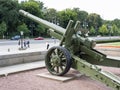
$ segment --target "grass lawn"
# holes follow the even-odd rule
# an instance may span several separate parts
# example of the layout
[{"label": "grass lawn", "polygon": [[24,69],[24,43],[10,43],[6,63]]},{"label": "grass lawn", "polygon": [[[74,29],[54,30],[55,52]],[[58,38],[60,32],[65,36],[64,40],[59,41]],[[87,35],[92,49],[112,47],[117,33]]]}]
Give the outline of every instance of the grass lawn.
[{"label": "grass lawn", "polygon": [[104,43],[99,46],[99,47],[112,48],[120,48],[120,42],[114,42],[112,43]]},{"label": "grass lawn", "polygon": [[114,42],[112,43],[106,43],[106,45],[111,45],[116,46],[120,46],[120,42]]}]

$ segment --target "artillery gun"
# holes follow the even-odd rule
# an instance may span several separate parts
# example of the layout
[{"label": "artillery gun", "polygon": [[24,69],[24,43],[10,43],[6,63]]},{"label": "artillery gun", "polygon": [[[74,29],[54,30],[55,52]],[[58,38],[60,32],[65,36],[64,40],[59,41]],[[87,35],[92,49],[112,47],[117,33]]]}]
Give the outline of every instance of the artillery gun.
[{"label": "artillery gun", "polygon": [[75,69],[82,73],[105,84],[110,87],[111,87],[116,90],[120,90],[120,78],[112,73],[101,70],[97,65],[107,66],[114,67],[120,67],[120,59],[109,58],[108,56],[94,49],[96,42],[99,43],[116,41],[120,41],[120,40],[116,39],[108,40],[101,40],[103,41],[95,40],[95,41],[88,38],[86,35],[88,31],[85,29],[81,28],[80,22],[78,20],[73,28],[72,25],[73,27],[73,22],[74,21],[70,20],[65,30],[64,28],[63,28],[47,21],[37,17],[23,10],[19,10],[19,13],[24,16],[27,17],[40,24],[42,24],[49,28],[50,34],[52,36],[53,36],[61,41],[59,45],[60,46],[55,46],[51,48],[48,50],[46,55],[45,60],[46,67],[51,74],[61,76],[67,73],[70,69],[71,68]]}]

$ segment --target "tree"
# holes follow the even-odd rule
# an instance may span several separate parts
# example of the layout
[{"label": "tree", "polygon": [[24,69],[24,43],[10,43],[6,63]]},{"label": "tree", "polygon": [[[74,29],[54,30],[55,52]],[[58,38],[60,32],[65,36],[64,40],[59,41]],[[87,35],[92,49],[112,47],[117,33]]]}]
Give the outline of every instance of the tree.
[{"label": "tree", "polygon": [[113,34],[114,36],[120,34],[118,33],[119,31],[118,27],[114,24],[112,27]]},{"label": "tree", "polygon": [[78,9],[80,8],[73,8],[73,11],[77,13],[77,20],[81,22],[87,21],[86,20],[88,16],[88,13],[86,11],[80,10]]},{"label": "tree", "polygon": [[[33,0],[28,0],[30,1],[22,2],[21,4],[21,8],[30,13],[38,17],[42,17],[41,18],[43,17],[43,14],[41,10],[42,7],[44,5],[39,3],[41,2]],[[39,24],[30,19],[24,17],[20,17],[21,19],[21,23],[24,23],[22,22],[26,23],[26,24],[28,27],[31,33],[32,37],[36,35],[37,31],[36,30],[36,26]],[[43,5],[41,6],[39,5]]]},{"label": "tree", "polygon": [[19,15],[18,13],[19,7],[19,5],[17,1],[15,0],[0,0],[0,22],[4,21],[6,23],[8,31],[6,32],[10,32],[10,34],[13,32],[15,32],[17,26],[19,21],[19,17],[18,19]]},{"label": "tree", "polygon": [[6,32],[7,28],[7,26],[5,22],[2,22],[0,25],[0,35],[2,35],[4,39],[4,34]]},{"label": "tree", "polygon": [[95,28],[97,35],[98,33],[98,28],[101,27],[102,23],[102,19],[101,19],[100,15],[99,15],[95,13],[90,13],[92,14],[89,14],[87,19],[88,25],[89,27],[93,26]]},{"label": "tree", "polygon": [[41,3],[34,0],[30,0],[27,2],[28,1],[24,2],[23,2],[20,4],[21,8],[30,13],[36,16],[37,16],[41,17],[42,15],[41,9],[39,8],[41,8],[40,4]]},{"label": "tree", "polygon": [[99,29],[99,33],[103,36],[103,35],[107,35],[108,34],[108,30],[106,25],[102,25]]},{"label": "tree", "polygon": [[120,20],[119,19],[116,19],[112,20],[104,20],[103,23],[104,24],[108,25],[109,35],[115,35],[113,36],[118,35],[120,35]]},{"label": "tree", "polygon": [[42,25],[37,25],[36,31],[38,32],[38,36],[42,36],[46,33],[45,30],[46,30],[44,26]]},{"label": "tree", "polygon": [[120,28],[118,28],[118,35],[120,35]]},{"label": "tree", "polygon": [[77,13],[70,9],[65,9],[67,10],[60,11],[58,12],[60,21],[60,25],[65,28],[66,28],[67,24],[68,24],[69,20],[73,20],[75,22],[77,19]]},{"label": "tree", "polygon": [[23,31],[24,33],[24,35],[26,35],[30,33],[30,31],[28,29],[26,24],[24,22],[23,24],[18,26],[17,29],[18,33],[19,32]]},{"label": "tree", "polygon": [[48,8],[50,9],[46,9],[46,11],[44,11],[45,16],[44,14],[45,17],[44,18],[48,21],[52,23],[57,24],[59,21],[58,15],[56,10],[52,8]]},{"label": "tree", "polygon": [[120,27],[120,20],[118,19],[114,19],[114,20],[110,22],[113,24],[114,25],[115,24],[119,29]]},{"label": "tree", "polygon": [[93,26],[92,26],[89,32],[89,35],[95,36],[96,31],[95,30]]}]

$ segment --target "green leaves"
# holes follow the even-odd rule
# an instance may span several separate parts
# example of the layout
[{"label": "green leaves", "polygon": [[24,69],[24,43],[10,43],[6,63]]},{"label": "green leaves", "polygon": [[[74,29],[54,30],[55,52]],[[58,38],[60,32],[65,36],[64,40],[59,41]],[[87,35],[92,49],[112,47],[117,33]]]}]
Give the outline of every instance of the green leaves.
[{"label": "green leaves", "polygon": [[[30,13],[37,16],[41,17],[42,13],[40,7],[40,3],[36,1],[32,0],[29,0],[31,1],[21,3],[21,8]],[[41,3],[41,5],[42,5],[42,4]]]},{"label": "green leaves", "polygon": [[4,21],[6,23],[8,31],[7,29],[7,32],[12,32],[10,34],[15,31],[17,23],[18,23],[19,19],[18,17],[19,17],[18,11],[19,7],[19,5],[17,1],[11,0],[0,0],[0,21],[3,22]]},{"label": "green leaves", "polygon": [[7,27],[7,26],[5,22],[2,22],[0,25],[0,35],[4,35],[5,31],[6,33]]},{"label": "green leaves", "polygon": [[108,34],[108,30],[106,25],[102,25],[99,30],[99,33],[102,35],[107,35]]},{"label": "green leaves", "polygon": [[[26,26],[27,24],[27,28],[29,28],[29,32],[31,31],[32,34],[36,36],[37,35],[39,34],[44,35],[41,33],[44,33],[45,27],[42,26],[37,23],[36,23],[29,19],[24,17],[20,16],[18,12],[19,9],[23,9],[28,12],[34,15],[47,20],[48,21],[61,26],[62,27],[66,28],[67,24],[68,24],[69,20],[73,20],[74,22],[74,24],[77,20],[81,22],[81,26],[82,24],[83,26],[84,22],[88,24],[87,29],[89,29],[90,35],[95,35],[99,34],[106,35],[120,35],[120,20],[118,19],[113,20],[111,21],[103,20],[100,15],[95,13],[90,13],[90,15],[87,11],[81,10],[80,9],[76,7],[72,9],[68,8],[64,10],[60,11],[55,10],[57,9],[52,8],[48,8],[44,7],[44,6],[43,2],[38,1],[34,0],[30,0],[20,3],[18,3],[18,0],[0,0],[0,23],[5,22],[7,28],[6,29],[6,31],[4,31],[5,29],[3,31],[1,30],[0,30],[3,34],[3,32],[7,35],[13,35],[17,33],[17,34],[19,33],[17,29],[18,29],[17,27],[23,23],[25,23]],[[108,26],[110,23],[111,27],[109,30]],[[30,27],[31,25],[32,23],[34,26],[35,27]],[[25,30],[26,34],[28,31],[26,30]],[[26,28],[25,27],[23,24],[24,28]],[[30,35],[29,33],[28,35]]]},{"label": "green leaves", "polygon": [[18,32],[23,31],[25,33],[29,33],[29,31],[26,24],[24,22],[23,24],[18,26],[17,28]]},{"label": "green leaves", "polygon": [[60,25],[62,25],[65,29],[67,25],[69,21],[69,20],[73,20],[75,22],[77,19],[77,13],[70,9],[68,9],[58,12],[60,21]]}]

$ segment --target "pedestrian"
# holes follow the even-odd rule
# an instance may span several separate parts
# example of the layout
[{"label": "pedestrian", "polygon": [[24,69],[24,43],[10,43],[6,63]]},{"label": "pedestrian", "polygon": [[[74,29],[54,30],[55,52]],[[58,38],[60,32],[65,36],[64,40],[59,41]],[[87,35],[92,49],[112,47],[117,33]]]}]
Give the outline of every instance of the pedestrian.
[{"label": "pedestrian", "polygon": [[47,41],[46,44],[47,48],[45,49],[49,49],[49,43]]},{"label": "pedestrian", "polygon": [[20,39],[18,42],[18,45],[20,45]]},{"label": "pedestrian", "polygon": [[26,49],[26,41],[24,39],[24,46]]},{"label": "pedestrian", "polygon": [[30,41],[28,39],[27,44],[26,42],[28,49],[30,46]]},{"label": "pedestrian", "polygon": [[18,45],[20,49],[21,42],[19,39],[18,44]]}]

